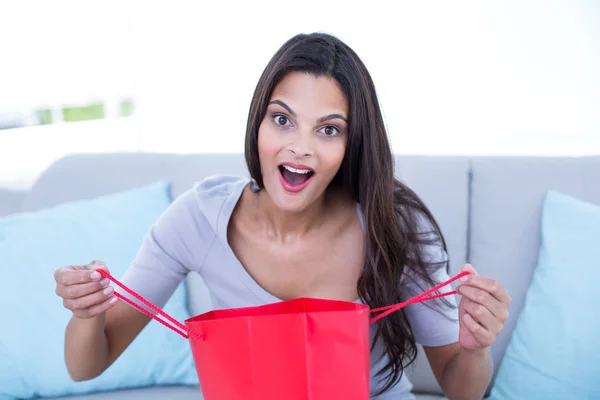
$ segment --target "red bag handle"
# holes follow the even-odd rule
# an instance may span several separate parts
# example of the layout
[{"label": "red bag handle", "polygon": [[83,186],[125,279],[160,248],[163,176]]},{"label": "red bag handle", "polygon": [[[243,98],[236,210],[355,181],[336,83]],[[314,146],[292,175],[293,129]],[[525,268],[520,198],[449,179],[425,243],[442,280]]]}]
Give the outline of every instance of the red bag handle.
[{"label": "red bag handle", "polygon": [[471,273],[467,271],[463,271],[450,279],[441,283],[418,295],[403,302],[392,305],[370,310],[371,313],[388,310],[380,314],[370,320],[371,324],[386,316],[408,305],[446,296],[457,294],[456,290],[446,292],[432,295],[429,294],[467,275]]},{"label": "red bag handle", "polygon": [[[96,271],[113,282],[146,306],[157,313],[157,315],[137,304],[115,291],[116,296],[141,312],[155,320],[187,339],[192,335],[202,340],[203,336],[185,326],[170,316],[158,307],[154,305],[132,290],[127,287],[116,279],[107,271],[103,269],[97,269]],[[372,313],[386,310],[369,321],[373,323],[386,316],[408,305],[433,299],[456,294],[456,290],[443,293],[430,295],[430,294],[470,273],[465,271],[450,279],[406,301],[392,305],[370,310],[371,314]],[[163,316],[167,321],[161,319],[158,315]]]},{"label": "red bag handle", "polygon": [[107,271],[103,269],[97,269],[96,271],[113,282],[149,308],[168,320],[166,321],[160,318],[155,314],[135,303],[129,299],[115,291],[115,295],[133,307],[177,333],[188,340],[190,333],[199,339],[203,339],[202,335],[201,335],[182,324],[170,316],[158,307],[151,303],[135,292],[120,282]]}]

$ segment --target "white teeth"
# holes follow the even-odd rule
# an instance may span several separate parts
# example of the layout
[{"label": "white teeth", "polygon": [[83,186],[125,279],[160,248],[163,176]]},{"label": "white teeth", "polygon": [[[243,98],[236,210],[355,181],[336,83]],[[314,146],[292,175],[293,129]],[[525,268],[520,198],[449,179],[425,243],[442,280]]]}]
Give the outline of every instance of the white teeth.
[{"label": "white teeth", "polygon": [[311,170],[305,169],[296,169],[291,167],[287,165],[283,165],[284,168],[291,172],[299,174],[306,174],[310,172],[311,172]]}]

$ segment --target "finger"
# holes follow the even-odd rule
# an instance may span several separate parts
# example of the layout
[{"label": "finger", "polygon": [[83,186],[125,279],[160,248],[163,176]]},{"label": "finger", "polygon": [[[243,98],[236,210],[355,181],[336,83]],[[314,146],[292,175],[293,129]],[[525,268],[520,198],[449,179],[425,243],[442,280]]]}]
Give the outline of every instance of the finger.
[{"label": "finger", "polygon": [[118,297],[113,294],[107,299],[101,303],[98,304],[84,310],[82,310],[74,314],[81,318],[88,318],[96,316],[101,314],[107,311],[116,305],[118,301]]},{"label": "finger", "polygon": [[103,289],[109,285],[110,281],[106,278],[105,278],[100,281],[94,281],[81,284],[75,284],[66,286],[62,285],[57,285],[56,294],[61,297],[65,299],[77,299],[88,295],[96,292]]},{"label": "finger", "polygon": [[462,285],[466,285],[473,286],[488,292],[497,299],[505,304],[509,304],[511,300],[510,297],[503,287],[496,281],[490,278],[481,276],[480,275],[470,274],[464,278],[466,278],[462,283]]},{"label": "finger", "polygon": [[[462,272],[468,272],[468,273],[473,275],[477,275],[477,271],[475,269],[472,265],[467,263],[463,265],[461,273]],[[463,277],[461,280],[467,279]]]},{"label": "finger", "polygon": [[477,341],[480,344],[485,347],[491,346],[494,342],[495,336],[481,325],[467,312],[463,316],[463,321],[465,325],[469,331]]},{"label": "finger", "polygon": [[93,261],[87,264],[83,265],[70,265],[69,268],[77,270],[87,270],[91,271],[98,268],[102,267],[106,268],[106,267],[105,263],[99,260],[93,260]]},{"label": "finger", "polygon": [[88,264],[89,268],[94,271],[91,274],[92,279],[102,279],[102,275],[99,274],[96,270],[97,270],[101,269],[106,271],[109,272],[109,268],[105,265],[103,261],[99,260],[95,260]]},{"label": "finger", "polygon": [[92,271],[88,270],[75,270],[68,267],[64,267],[59,269],[55,272],[55,279],[59,284],[67,286],[72,285],[86,283],[90,282],[94,280],[91,276]]},{"label": "finger", "polygon": [[65,307],[73,311],[79,310],[85,310],[99,304],[103,302],[114,295],[114,288],[109,286],[86,296],[73,299],[64,299],[64,303]]},{"label": "finger", "polygon": [[462,298],[461,305],[468,314],[480,325],[495,336],[499,334],[502,329],[502,323],[496,319],[494,315],[486,307],[482,305],[465,298]]},{"label": "finger", "polygon": [[488,292],[473,286],[465,285],[460,285],[457,290],[459,294],[474,302],[484,306],[492,313],[494,317],[504,323],[508,318],[508,311],[506,306]]}]

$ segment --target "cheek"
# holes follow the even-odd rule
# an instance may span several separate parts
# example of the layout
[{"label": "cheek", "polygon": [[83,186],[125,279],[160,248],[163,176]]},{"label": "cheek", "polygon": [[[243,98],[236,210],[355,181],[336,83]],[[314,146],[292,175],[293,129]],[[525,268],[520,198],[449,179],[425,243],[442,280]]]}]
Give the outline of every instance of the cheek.
[{"label": "cheek", "polygon": [[346,142],[341,140],[334,143],[331,143],[325,157],[326,163],[330,168],[335,169],[334,173],[337,172],[344,158],[346,149]]},{"label": "cheek", "polygon": [[270,130],[264,122],[259,128],[258,139],[258,146],[259,158],[261,162],[261,165],[269,164],[277,153],[279,145],[277,139],[273,133],[271,128]]}]

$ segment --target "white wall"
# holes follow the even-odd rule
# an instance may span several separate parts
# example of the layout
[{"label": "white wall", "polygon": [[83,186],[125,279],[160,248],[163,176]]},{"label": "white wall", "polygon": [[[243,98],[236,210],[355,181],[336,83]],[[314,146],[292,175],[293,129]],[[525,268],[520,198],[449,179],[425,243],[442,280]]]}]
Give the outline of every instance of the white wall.
[{"label": "white wall", "polygon": [[[337,35],[357,51],[373,75],[379,93],[394,150],[400,153],[453,154],[515,154],[560,155],[600,154],[600,6],[600,2],[590,0],[481,2],[477,1],[425,1],[377,2],[328,0],[293,2],[267,1],[207,2],[175,0],[168,3],[143,0],[79,1],[57,0],[38,9],[44,1],[22,0],[11,11],[22,16],[35,15],[8,48],[28,57],[10,58],[0,68],[0,105],[91,96],[133,94],[138,105],[135,129],[126,141],[82,130],[79,142],[67,139],[73,134],[54,132],[54,149],[44,162],[70,151],[97,150],[127,150],[192,152],[241,151],[249,103],[259,75],[274,52],[285,40],[299,32],[325,31]],[[0,181],[19,175],[20,180],[32,178],[42,166],[31,162],[30,154],[9,162],[5,155],[26,148],[20,132],[0,132]],[[83,67],[105,71],[102,80],[66,87],[51,78],[34,78],[44,63],[34,64],[35,52],[49,62],[56,74],[66,66],[62,76],[80,76],[85,83]],[[68,5],[77,14],[60,21],[69,29],[41,21],[60,17],[51,11]],[[83,36],[67,51],[61,41],[78,28]],[[117,46],[114,32],[130,32],[129,40]],[[0,25],[17,20],[0,11]],[[22,87],[46,89],[24,91]],[[84,47],[92,44],[98,53]]]},{"label": "white wall", "polygon": [[[140,111],[147,124],[146,148],[178,151],[219,150],[241,150],[248,106],[258,76],[273,53],[286,39],[298,32],[325,31],[336,34],[357,51],[370,69],[378,89],[395,151],[412,153],[561,153],[600,152],[600,3],[592,1],[508,1],[502,2],[456,1],[368,2],[361,1],[263,2],[244,2],[236,8],[225,2],[175,2],[166,10],[139,0],[135,2],[138,58],[145,65],[138,77],[139,96],[144,102]],[[184,115],[176,114],[182,101],[189,105]]]}]

